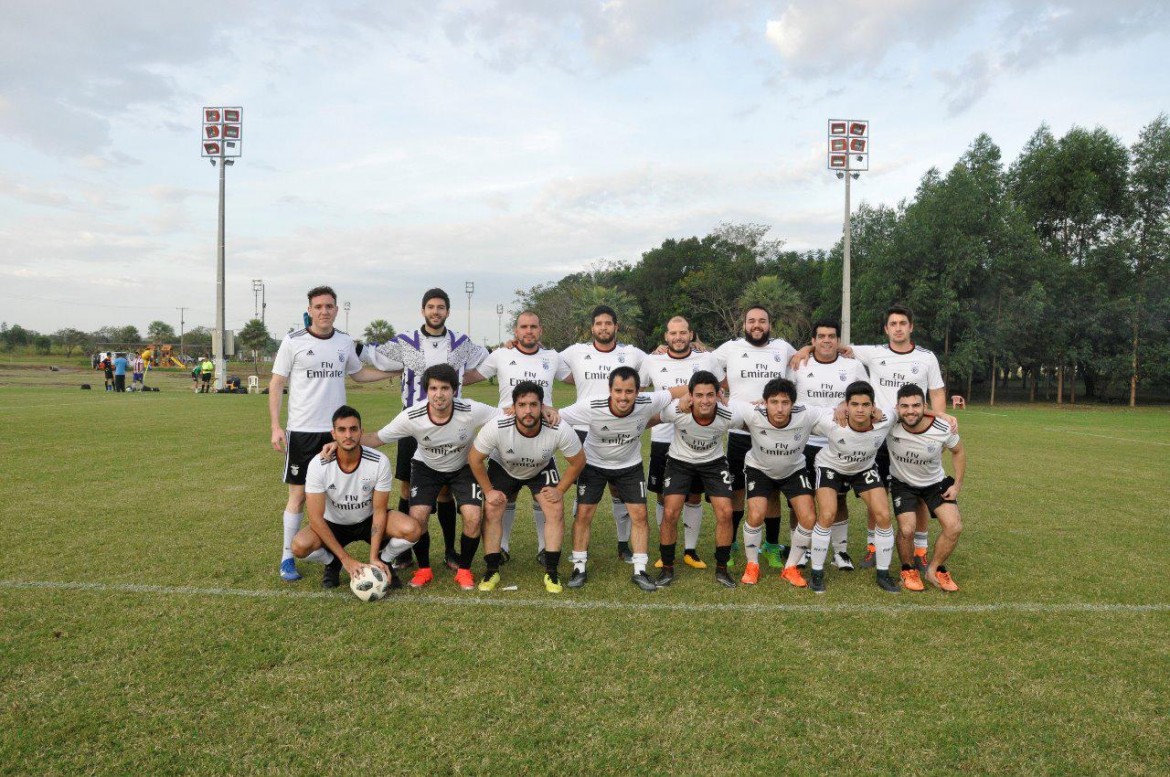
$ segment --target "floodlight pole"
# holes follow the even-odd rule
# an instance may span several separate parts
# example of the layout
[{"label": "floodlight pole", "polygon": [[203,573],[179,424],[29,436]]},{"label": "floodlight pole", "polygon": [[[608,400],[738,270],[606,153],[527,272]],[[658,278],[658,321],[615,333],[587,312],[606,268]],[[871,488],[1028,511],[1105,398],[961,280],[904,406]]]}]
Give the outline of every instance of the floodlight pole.
[{"label": "floodlight pole", "polygon": [[475,284],[471,281],[467,281],[465,284],[465,291],[468,297],[468,321],[466,333],[470,339],[471,331],[471,308],[472,296],[474,292]]},{"label": "floodlight pole", "polygon": [[215,390],[223,389],[226,383],[226,342],[225,319],[225,205],[226,183],[226,161],[221,152],[219,159],[219,193],[218,216],[217,261],[217,296],[216,327],[218,334],[215,357]]},{"label": "floodlight pole", "polygon": [[502,343],[502,317],[504,310],[504,306],[501,304],[497,304],[496,309],[498,317],[498,343]]},{"label": "floodlight pole", "polygon": [[185,355],[185,345],[184,341],[185,329],[185,311],[188,307],[180,307],[176,308],[180,311],[181,320],[180,325],[180,355],[181,357]]},{"label": "floodlight pole", "polygon": [[343,307],[345,314],[345,330],[348,334],[349,328],[349,315],[351,307],[351,303],[348,301],[343,302]]},{"label": "floodlight pole", "polygon": [[851,218],[850,186],[852,177],[849,162],[849,155],[847,155],[845,178],[845,202],[843,248],[843,267],[842,308],[840,342],[846,344],[851,343]]}]

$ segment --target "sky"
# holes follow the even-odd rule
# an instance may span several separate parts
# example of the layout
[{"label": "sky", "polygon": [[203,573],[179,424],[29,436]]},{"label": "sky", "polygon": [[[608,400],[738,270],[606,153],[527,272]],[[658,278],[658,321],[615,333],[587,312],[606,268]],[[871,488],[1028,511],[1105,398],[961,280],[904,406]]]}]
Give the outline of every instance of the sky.
[{"label": "sky", "polygon": [[[7,0],[0,39],[0,319],[43,332],[163,321],[188,327],[215,325],[218,170],[200,157],[203,106],[243,106],[243,156],[226,171],[226,327],[237,330],[256,313],[252,279],[264,280],[269,331],[278,336],[299,323],[308,288],[329,283],[352,308],[337,324],[359,334],[373,319],[384,318],[400,330],[418,327],[422,293],[436,284],[452,295],[452,326],[494,343],[501,323],[495,308],[515,309],[515,292],[606,261],[634,261],[667,239],[706,235],[722,222],[760,222],[793,250],[828,248],[841,236],[845,188],[826,167],[826,121],[832,117],[871,121],[871,169],[852,184],[853,201],[892,205],[911,196],[928,168],[948,169],[981,131],[991,135],[1009,163],[1042,122],[1060,136],[1072,126],[1103,126],[1128,145],[1167,105],[1170,6],[1162,0],[991,0],[788,0],[557,0],[190,2]],[[468,310],[465,282],[476,284]]]}]

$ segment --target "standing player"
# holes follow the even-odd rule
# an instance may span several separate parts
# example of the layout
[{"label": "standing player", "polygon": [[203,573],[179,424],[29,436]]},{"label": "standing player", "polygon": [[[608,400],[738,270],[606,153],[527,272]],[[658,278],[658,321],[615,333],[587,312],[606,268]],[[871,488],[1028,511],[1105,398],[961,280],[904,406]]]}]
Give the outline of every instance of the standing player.
[{"label": "standing player", "polygon": [[[797,391],[796,403],[808,407],[835,408],[845,401],[845,390],[851,383],[868,379],[864,367],[857,361],[839,354],[839,323],[831,319],[823,319],[816,322],[813,327],[812,358],[792,372]],[[844,571],[853,571],[854,565],[848,551],[848,508],[846,494],[840,494],[835,519],[830,531],[834,566]],[[815,457],[828,441],[823,435],[814,435],[809,439],[804,451],[810,478],[815,479]]]},{"label": "standing player", "polygon": [[[553,386],[560,368],[559,354],[555,351],[541,346],[542,327],[538,315],[531,311],[524,311],[517,316],[514,328],[514,348],[497,348],[478,366],[477,372],[485,378],[498,377],[499,407],[503,408],[513,404],[513,390],[522,383],[534,383],[543,389],[542,402],[553,406]],[[512,493],[502,517],[501,556],[503,562],[508,562],[510,555],[510,539],[515,517],[515,493]],[[538,500],[534,500],[533,515],[538,546],[538,563],[544,563],[543,554],[545,550],[544,529],[545,518]]]},{"label": "standing player", "polygon": [[[640,384],[658,390],[665,390],[681,385],[687,385],[693,376],[702,371],[713,373],[720,382],[724,373],[712,353],[692,350],[694,337],[687,320],[681,316],[675,316],[667,322],[665,334],[666,352],[646,355],[639,372]],[[646,488],[657,495],[656,517],[658,526],[662,526],[664,517],[663,482],[668,450],[674,438],[674,429],[669,425],[663,424],[653,428],[651,434],[651,454]],[[696,569],[706,569],[706,564],[697,555],[697,544],[701,531],[702,513],[701,492],[687,494],[682,510],[684,529],[684,563]],[[654,566],[661,567],[664,563],[661,558]],[[702,484],[695,480],[696,489]]]},{"label": "standing player", "polygon": [[[281,578],[289,582],[301,579],[293,560],[292,541],[301,525],[305,498],[305,478],[309,462],[331,439],[332,413],[346,402],[345,377],[350,374],[356,382],[367,382],[390,377],[390,373],[364,367],[358,358],[350,335],[333,328],[337,312],[336,295],[331,287],[321,286],[308,291],[308,312],[313,321],[309,327],[285,335],[275,357],[268,392],[272,449],[286,453],[284,481],[288,486],[288,496],[282,519],[284,540],[280,569]],[[280,417],[285,387],[289,392],[287,424],[282,427]]]},{"label": "standing player", "polygon": [[[421,379],[426,369],[436,364],[448,364],[454,368],[459,379],[455,386],[457,398],[459,383],[468,384],[484,379],[475,369],[488,355],[486,348],[472,342],[468,336],[450,330],[444,325],[450,314],[450,298],[442,288],[431,288],[424,293],[422,300],[423,325],[412,332],[398,334],[394,339],[373,349],[363,349],[363,359],[368,358],[373,366],[389,370],[399,363],[405,366],[402,382],[402,404],[404,409],[411,409],[426,399],[426,383]],[[456,510],[449,493],[445,490],[439,497],[436,508],[444,538],[446,563],[449,568],[458,569],[455,547],[456,531]],[[409,510],[408,496],[411,492],[410,472],[416,444],[412,437],[401,441],[398,447],[395,474],[400,483],[399,511]],[[409,554],[395,562],[399,566],[409,565]]]},{"label": "standing player", "polygon": [[[772,379],[786,377],[788,364],[795,350],[786,340],[771,337],[770,315],[762,305],[752,305],[745,312],[743,337],[725,343],[715,350],[714,355],[726,376],[724,382],[733,401],[754,402],[762,396],[764,386]],[[728,458],[733,478],[733,528],[736,533],[744,513],[744,458],[751,445],[750,435],[745,431],[732,430],[728,439]],[[778,499],[774,499],[769,508],[765,522],[765,543],[762,551],[771,566],[779,569],[783,566],[783,549],[780,544],[780,509]]]},{"label": "standing player", "polygon": [[393,483],[389,459],[381,452],[361,446],[362,431],[360,414],[354,408],[344,405],[333,412],[331,436],[336,445],[336,457],[327,461],[315,456],[309,462],[305,482],[306,503],[310,524],[296,533],[291,548],[296,557],[325,563],[322,588],[338,588],[340,571],[343,566],[352,579],[363,565],[347,553],[345,547],[356,540],[370,543],[369,565],[378,567],[389,576],[391,588],[402,584],[384,562],[403,550],[410,548],[420,535],[418,524],[401,512],[387,510]]},{"label": "standing player", "polygon": [[[542,419],[542,405],[545,400],[543,388],[535,382],[522,381],[513,388],[510,399],[514,415],[486,423],[479,432],[469,453],[469,466],[485,496],[483,536],[486,568],[484,578],[478,587],[482,591],[493,591],[500,581],[502,523],[507,505],[514,504],[517,493],[526,486],[542,512],[544,586],[549,593],[559,593],[563,590],[558,573],[564,530],[564,494],[572,487],[585,463],[585,454],[574,430],[567,424],[554,424]],[[570,465],[563,478],[558,473],[554,456],[557,450],[562,451]]]},{"label": "standing player", "polygon": [[572,589],[582,587],[587,581],[586,570],[591,523],[602,495],[607,486],[623,501],[630,515],[633,573],[632,582],[644,591],[656,591],[658,586],[646,575],[648,535],[644,473],[641,454],[641,436],[653,418],[666,408],[672,398],[686,393],[686,387],[676,387],[669,392],[639,393],[639,375],[632,366],[622,365],[609,372],[610,395],[604,399],[581,400],[560,412],[561,420],[567,424],[585,426],[587,433],[584,442],[586,465],[579,478],[577,508],[573,528],[573,571],[568,584]]},{"label": "standing player", "polygon": [[[607,398],[611,395],[608,380],[612,370],[624,366],[638,371],[646,354],[637,347],[617,342],[618,321],[616,312],[610,306],[600,305],[592,310],[591,319],[592,342],[572,344],[561,353],[561,370],[556,377],[576,386],[576,402]],[[612,507],[616,527],[618,556],[624,561],[631,562],[631,519],[625,503],[611,488]],[[584,424],[573,424],[583,441],[587,429]]]},{"label": "standing player", "polygon": [[[916,508],[920,500],[940,522],[942,531],[925,575],[927,581],[945,591],[957,591],[958,587],[944,565],[956,546],[962,527],[957,501],[964,479],[966,466],[965,451],[958,435],[946,421],[924,412],[925,396],[918,384],[905,384],[897,392],[897,413],[899,422],[892,427],[888,440],[891,474],[890,489],[899,526],[897,542],[902,564],[902,581],[908,590],[922,590],[919,572],[910,565],[916,519]],[[951,450],[954,477],[947,476],[942,466],[943,449]]]}]

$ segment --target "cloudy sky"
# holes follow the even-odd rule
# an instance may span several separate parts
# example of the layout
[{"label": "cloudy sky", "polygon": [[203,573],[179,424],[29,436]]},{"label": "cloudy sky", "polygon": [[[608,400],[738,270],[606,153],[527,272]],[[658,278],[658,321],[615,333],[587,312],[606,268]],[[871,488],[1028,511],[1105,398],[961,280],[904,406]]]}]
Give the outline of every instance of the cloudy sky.
[{"label": "cloudy sky", "polygon": [[470,326],[476,339],[497,337],[496,304],[512,307],[515,289],[554,279],[603,259],[632,261],[667,238],[705,234],[722,221],[759,221],[794,249],[828,248],[840,234],[844,188],[825,168],[825,121],[832,116],[872,121],[872,170],[854,185],[855,199],[892,204],[910,195],[927,167],[949,167],[978,133],[988,131],[1010,160],[1042,121],[1060,135],[1072,125],[1103,125],[1128,144],[1166,106],[1170,17],[1165,1],[789,0],[467,0],[352,2],[170,2],[6,0],[0,42],[0,319],[42,331],[166,320],[178,327],[181,305],[189,327],[214,322],[217,173],[198,153],[203,105],[244,107],[244,157],[227,172],[227,320],[234,329],[253,316],[252,278],[266,281],[269,328],[278,335],[297,322],[309,286],[330,282],[352,306],[349,329],[359,332],[375,317],[401,328],[417,326],[421,292],[439,284],[453,294],[453,324],[467,328],[466,280],[476,283]]}]

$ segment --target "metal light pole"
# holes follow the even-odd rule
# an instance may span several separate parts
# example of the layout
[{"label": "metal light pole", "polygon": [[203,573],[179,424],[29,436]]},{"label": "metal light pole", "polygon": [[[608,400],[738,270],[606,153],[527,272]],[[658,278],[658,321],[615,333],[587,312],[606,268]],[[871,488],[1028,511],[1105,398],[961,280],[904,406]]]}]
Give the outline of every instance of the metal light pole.
[{"label": "metal light pole", "polygon": [[351,303],[348,301],[343,302],[343,307],[345,314],[345,321],[346,323],[345,330],[348,334],[349,328],[349,315],[351,307]]},{"label": "metal light pole", "polygon": [[254,294],[254,310],[255,308],[254,318],[260,318],[264,323],[264,316],[266,308],[266,302],[265,285],[262,279],[252,279],[252,287]]},{"label": "metal light pole", "polygon": [[497,304],[496,308],[496,312],[498,316],[498,343],[502,343],[502,318],[504,310],[504,306],[501,304]]},{"label": "metal light pole", "polygon": [[185,329],[185,311],[188,307],[179,307],[176,309],[180,310],[181,319],[180,326],[180,355],[181,357],[185,355],[184,339]]},{"label": "metal light pole", "polygon": [[474,292],[475,286],[474,282],[468,280],[465,284],[465,291],[468,297],[468,321],[466,334],[470,337],[471,331],[471,308],[472,296]]},{"label": "metal light pole", "polygon": [[851,343],[851,181],[857,179],[861,173],[869,170],[869,122],[865,120],[830,119],[828,123],[828,167],[836,172],[837,178],[845,180],[845,203],[843,233],[843,260],[841,329],[840,338],[843,343]]},{"label": "metal light pole", "polygon": [[238,107],[205,107],[203,116],[202,155],[210,160],[212,166],[219,165],[219,189],[217,245],[216,334],[214,346],[215,388],[219,390],[225,387],[227,370],[226,357],[225,297],[225,223],[226,167],[233,164],[242,153],[242,109]]}]

